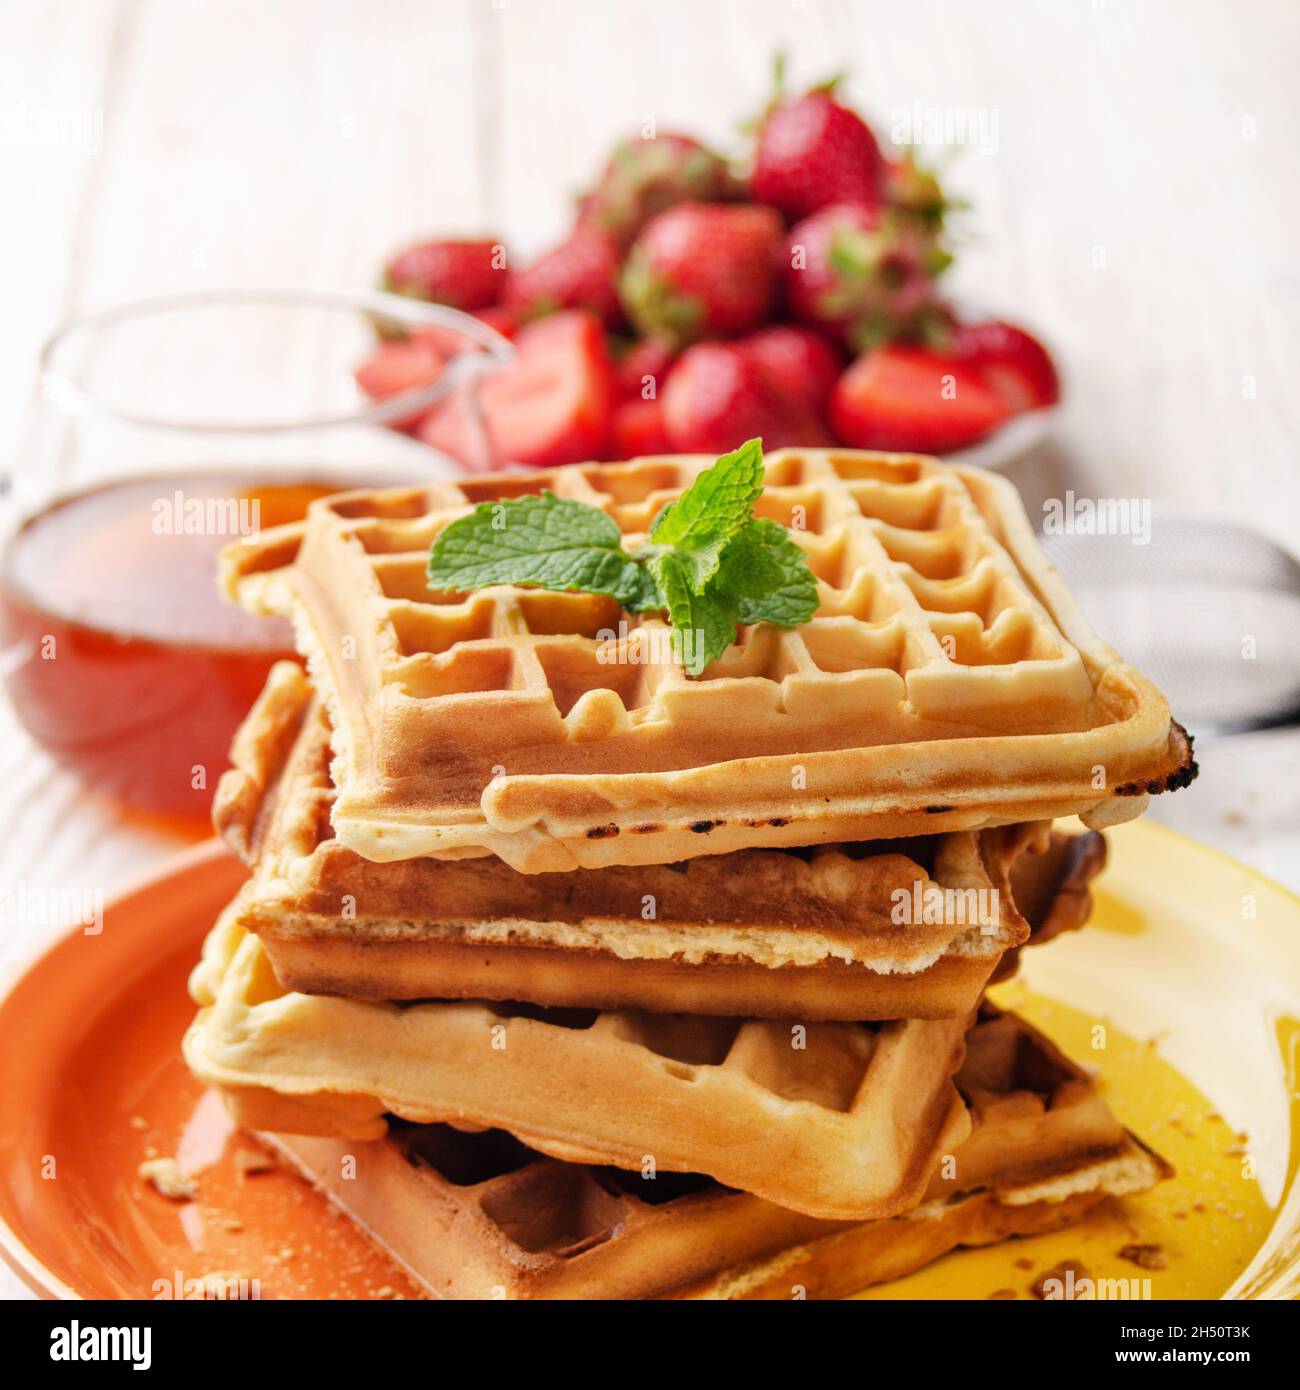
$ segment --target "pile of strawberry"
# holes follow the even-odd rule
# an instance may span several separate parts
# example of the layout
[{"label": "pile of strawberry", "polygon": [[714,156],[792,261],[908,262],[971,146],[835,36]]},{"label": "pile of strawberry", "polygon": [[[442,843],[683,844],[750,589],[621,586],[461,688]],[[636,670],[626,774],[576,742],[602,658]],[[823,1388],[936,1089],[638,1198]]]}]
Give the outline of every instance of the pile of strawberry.
[{"label": "pile of strawberry", "polygon": [[[580,200],[575,226],[563,244],[516,270],[498,240],[426,242],[402,251],[385,268],[386,289],[476,314],[515,342],[516,360],[481,384],[480,402],[496,460],[539,466],[667,452],[722,453],[758,436],[767,448],[830,445],[942,452],[977,443],[1015,414],[1054,403],[1060,391],[1050,355],[1028,333],[1006,322],[965,322],[941,296],[938,280],[953,258],[945,246],[945,200],[937,181],[903,153],[886,157],[869,127],[827,84],[792,99],[778,95],[758,125],[748,178],[740,180],[723,159],[687,135],[630,139],[616,148],[594,189]],[[444,333],[415,330],[384,338],[355,375],[368,395],[384,398],[436,378],[451,350]],[[483,456],[475,415],[462,394],[401,426],[472,468]]]}]

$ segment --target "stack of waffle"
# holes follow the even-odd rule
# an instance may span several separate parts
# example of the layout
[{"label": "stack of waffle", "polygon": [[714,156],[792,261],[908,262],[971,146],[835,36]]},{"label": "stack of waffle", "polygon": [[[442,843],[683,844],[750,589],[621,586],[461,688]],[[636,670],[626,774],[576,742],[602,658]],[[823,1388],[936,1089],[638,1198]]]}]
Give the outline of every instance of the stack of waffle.
[{"label": "stack of waffle", "polygon": [[[829,1297],[903,1274],[953,1248],[1060,1227],[1109,1195],[1142,1191],[1168,1170],[1112,1116],[1091,1078],[1026,1023],[981,1001],[986,984],[1011,972],[1021,947],[1083,923],[1105,848],[1095,827],[1126,819],[1192,774],[1189,745],[1158,691],[1093,636],[1041,555],[1013,488],[998,478],[921,459],[787,450],[769,457],[757,514],[788,526],[818,579],[820,609],[797,631],[751,628],[695,681],[674,662],[664,623],[591,595],[498,587],[468,595],[427,589],[426,558],[439,530],[474,506],[544,489],[602,507],[634,545],[710,459],[658,459],[338,496],[314,503],[306,521],[230,550],[224,580],[237,602],[291,618],[309,670],[279,665],[240,733],[216,802],[217,828],[250,865],[250,879],[212,931],[191,985],[201,1008],[184,1044],[190,1067],[431,1291],[448,1297]],[[1094,829],[1067,836],[1052,821],[1075,813]]]}]

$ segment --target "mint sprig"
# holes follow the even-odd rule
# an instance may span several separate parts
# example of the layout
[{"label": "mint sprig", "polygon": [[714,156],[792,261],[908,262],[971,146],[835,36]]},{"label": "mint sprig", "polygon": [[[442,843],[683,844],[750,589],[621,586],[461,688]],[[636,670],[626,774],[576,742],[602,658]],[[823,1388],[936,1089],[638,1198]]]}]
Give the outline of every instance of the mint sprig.
[{"label": "mint sprig", "polygon": [[783,527],[751,515],[763,487],[762,442],[754,438],[720,459],[656,517],[645,545],[630,553],[624,550],[619,526],[600,509],[544,491],[539,495],[484,503],[444,529],[431,548],[427,582],[435,590],[472,591],[499,584],[606,595],[631,612],[664,611],[671,626],[674,652],[687,672],[696,677],[735,640],[737,623],[765,622],[789,629],[809,620],[818,606],[816,583],[803,552]]},{"label": "mint sprig", "polygon": [[661,606],[649,574],[622,550],[622,534],[613,519],[595,507],[546,493],[480,504],[471,515],[452,523],[438,536],[430,555],[428,577],[430,588],[468,591],[504,584],[607,595],[636,613]]}]

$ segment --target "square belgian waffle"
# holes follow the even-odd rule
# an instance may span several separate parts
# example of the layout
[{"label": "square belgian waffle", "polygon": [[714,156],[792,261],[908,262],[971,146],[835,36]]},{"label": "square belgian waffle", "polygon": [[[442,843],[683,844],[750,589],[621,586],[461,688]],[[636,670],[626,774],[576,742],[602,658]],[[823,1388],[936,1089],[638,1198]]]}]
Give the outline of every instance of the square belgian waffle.
[{"label": "square belgian waffle", "polygon": [[[799,851],[756,848],[664,866],[618,866],[525,876],[494,857],[447,861],[430,858],[375,864],[342,845],[333,834],[328,724],[298,666],[278,665],[240,732],[214,804],[217,828],[254,871],[237,907],[238,925],[260,936],[283,986],[292,990],[378,1000],[461,997],[512,1000],[546,1005],[822,1020],[968,1016],[990,976],[1029,937],[1081,925],[1090,910],[1089,884],[1105,857],[1101,835],[1062,836],[1042,824]],[[926,912],[927,898],[943,888],[960,911]],[[899,921],[899,894],[910,911]]]},{"label": "square belgian waffle", "polygon": [[863,1223],[818,1220],[697,1176],[640,1173],[560,1162],[544,1157],[503,1132],[463,1133],[444,1125],[397,1127],[387,1139],[365,1143],[271,1133],[263,1135],[434,1295],[452,1298],[621,1299],[667,1297],[756,1298],[834,1298],[911,1272],[951,1250],[1062,1228],[1109,1195],[1137,1194],[1170,1174],[1169,1166],[1121,1127],[1087,1075],[1028,1024],[990,1009],[968,1035],[967,1060],[957,1079],[972,1113],[975,1129],[910,1213]]},{"label": "square belgian waffle", "polygon": [[385,1133],[387,1113],[412,1122],[500,1128],[556,1158],[635,1170],[652,1161],[663,1172],[702,1173],[790,1208],[828,1218],[888,1216],[916,1205],[941,1157],[967,1136],[970,1123],[950,1078],[962,1061],[966,1019],[872,1023],[817,1023],[531,1007],[459,1001],[397,1005],[288,993],[279,986],[260,943],[226,918],[213,929],[191,989],[203,1007],[184,1040],[185,1061],[200,1079],[222,1091],[235,1118],[246,1127],[371,1140]]},{"label": "square belgian waffle", "polygon": [[1014,488],[1002,478],[921,458],[836,451],[783,451],[770,455],[756,515],[787,525],[818,579],[819,611],[795,632],[753,626],[696,680],[673,660],[660,618],[624,614],[610,599],[503,586],[469,594],[429,591],[424,570],[438,531],[477,504],[547,490],[604,509],[635,547],[658,514],[713,460],[681,456],[342,494],[313,503],[305,522],[227,549],[223,569],[226,592],[256,612],[288,614],[334,727],[337,838],[371,860],[495,853],[525,873],[614,864],[665,863],[742,848],[892,837],[1080,814],[1094,826],[1134,817],[1149,793],[1180,785],[1193,775],[1189,742],[1157,689],[1095,637],[1039,548]]}]

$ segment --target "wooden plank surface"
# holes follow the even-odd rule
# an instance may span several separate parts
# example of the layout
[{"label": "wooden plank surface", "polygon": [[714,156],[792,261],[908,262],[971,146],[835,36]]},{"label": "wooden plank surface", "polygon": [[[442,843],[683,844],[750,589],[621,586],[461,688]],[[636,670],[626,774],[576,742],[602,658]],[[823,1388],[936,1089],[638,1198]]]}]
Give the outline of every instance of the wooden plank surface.
[{"label": "wooden plank surface", "polygon": [[[1028,464],[1029,488],[1071,486],[1082,496],[1149,496],[1251,521],[1294,545],[1300,513],[1297,278],[1294,239],[1300,208],[1293,153],[1300,9],[1279,3],[988,0],[982,4],[868,0],[448,0],[279,0],[49,0],[0,8],[0,258],[7,330],[0,337],[0,436],[23,487],[103,466],[34,395],[33,356],[43,335],[68,312],[166,290],[257,284],[369,285],[386,250],[425,231],[496,231],[522,254],[541,249],[565,228],[571,195],[592,179],[612,141],[650,121],[736,147],[735,121],[761,106],[774,49],[788,49],[798,81],[849,69],[850,92],[885,130],[912,117],[971,111],[984,139],[942,152],[953,188],[974,203],[955,284],[964,296],[1040,326],[1062,359],[1069,392],[1058,436]],[[117,817],[30,746],[4,705],[0,710],[0,883],[115,889],[173,851],[176,838]],[[1160,812],[1295,884],[1300,746],[1292,733],[1212,747],[1202,799]],[[256,345],[291,381],[319,370],[319,344],[300,336]],[[46,930],[17,924],[0,945],[6,957],[26,951]]]}]

